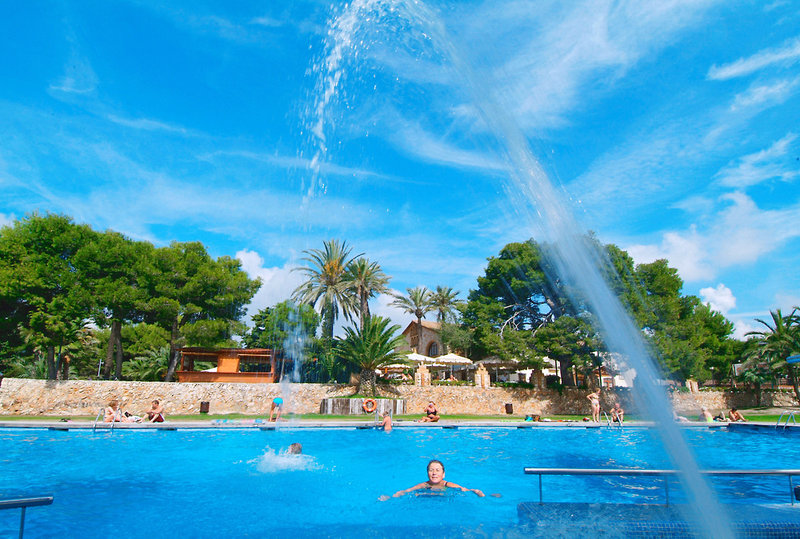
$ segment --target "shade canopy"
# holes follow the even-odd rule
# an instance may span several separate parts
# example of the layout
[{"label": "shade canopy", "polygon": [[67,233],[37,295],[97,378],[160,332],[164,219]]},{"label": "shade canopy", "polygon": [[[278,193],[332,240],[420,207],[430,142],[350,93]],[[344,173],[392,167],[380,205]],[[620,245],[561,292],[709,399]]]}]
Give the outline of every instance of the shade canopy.
[{"label": "shade canopy", "polygon": [[447,365],[471,365],[473,361],[468,358],[453,353],[450,353],[434,358],[435,362]]},{"label": "shade canopy", "polygon": [[413,353],[406,354],[407,361],[418,364],[422,363],[427,364],[431,364],[436,362],[436,359],[429,356],[423,355],[415,352],[411,352]]}]

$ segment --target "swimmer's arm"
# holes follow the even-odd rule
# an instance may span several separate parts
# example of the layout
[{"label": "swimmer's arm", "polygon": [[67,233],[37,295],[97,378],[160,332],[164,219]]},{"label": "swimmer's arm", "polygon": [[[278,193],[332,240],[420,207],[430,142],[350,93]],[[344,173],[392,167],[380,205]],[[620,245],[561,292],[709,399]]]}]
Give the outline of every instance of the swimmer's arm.
[{"label": "swimmer's arm", "polygon": [[401,490],[392,495],[394,496],[392,497],[399,497],[403,496],[408,493],[418,489],[425,488],[429,486],[427,482],[422,482],[424,483],[421,483],[404,490]]},{"label": "swimmer's arm", "polygon": [[471,492],[475,493],[478,497],[485,497],[485,495],[481,490],[475,489],[470,489],[448,481],[447,485],[448,487],[453,488],[459,489],[463,492]]}]

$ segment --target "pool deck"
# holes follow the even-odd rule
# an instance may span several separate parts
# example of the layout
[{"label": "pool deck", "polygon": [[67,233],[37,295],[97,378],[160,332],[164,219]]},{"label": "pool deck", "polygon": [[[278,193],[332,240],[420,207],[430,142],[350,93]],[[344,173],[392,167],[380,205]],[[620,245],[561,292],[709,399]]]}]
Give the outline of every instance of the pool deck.
[{"label": "pool deck", "polygon": [[[159,423],[109,423],[80,420],[59,421],[55,420],[0,420],[0,428],[21,428],[59,430],[63,431],[87,429],[102,430],[165,430],[169,431],[191,429],[258,429],[263,430],[313,428],[343,428],[368,430],[375,428],[375,422],[366,420],[322,420],[294,419],[271,423],[264,419],[206,420],[182,420]],[[497,428],[534,429],[546,428],[617,429],[640,428],[653,428],[655,423],[644,421],[630,421],[621,426],[608,424],[577,421],[529,422],[519,420],[444,420],[434,423],[420,423],[413,421],[396,420],[392,423],[394,428],[436,428],[445,429],[493,427]],[[771,430],[796,433],[800,432],[800,426],[775,427],[774,423],[751,422],[745,423],[719,423],[689,422],[680,424],[681,427],[694,428],[723,429],[765,432]]]}]

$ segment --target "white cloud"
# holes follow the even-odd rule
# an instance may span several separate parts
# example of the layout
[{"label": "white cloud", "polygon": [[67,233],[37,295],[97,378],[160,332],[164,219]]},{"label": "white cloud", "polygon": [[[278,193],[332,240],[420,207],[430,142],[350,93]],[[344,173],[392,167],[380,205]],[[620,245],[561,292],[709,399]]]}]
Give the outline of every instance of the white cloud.
[{"label": "white cloud", "polygon": [[781,309],[783,313],[788,313],[792,311],[795,307],[800,307],[800,296],[796,293],[777,293],[775,296],[775,300],[777,307]]},{"label": "white cloud", "polygon": [[0,213],[0,227],[6,226],[10,226],[13,224],[16,219],[15,215],[13,213],[11,214]]},{"label": "white cloud", "polygon": [[724,315],[727,315],[729,311],[736,307],[736,298],[730,288],[721,283],[714,288],[710,287],[702,288],[699,292],[702,299],[712,309],[719,312]]},{"label": "white cloud", "polygon": [[798,136],[793,133],[789,133],[766,149],[741,157],[736,163],[732,162],[716,174],[717,181],[724,186],[742,188],[758,184],[764,181],[775,178],[785,181],[789,181],[797,177],[800,173],[794,170],[788,170],[785,165],[785,158]]},{"label": "white cloud", "polygon": [[728,318],[733,322],[734,326],[733,335],[732,333],[733,338],[740,340],[747,340],[748,338],[747,333],[754,331],[758,331],[761,329],[751,322],[742,318],[732,317]]},{"label": "white cloud", "polygon": [[776,64],[785,66],[789,66],[800,60],[800,36],[789,40],[782,47],[763,50],[747,58],[741,58],[731,63],[720,66],[715,65],[710,68],[707,77],[712,80],[725,80],[748,75],[762,69]]},{"label": "white cloud", "polygon": [[800,221],[800,203],[781,210],[762,210],[746,195],[739,191],[721,196],[720,201],[727,204],[715,214],[703,217],[711,224],[701,230],[694,224],[685,231],[672,231],[664,233],[660,244],[634,245],[626,248],[637,263],[650,262],[659,258],[666,258],[672,266],[678,269],[682,278],[687,281],[712,280],[721,269],[737,265],[756,262],[762,256],[773,251],[789,240],[800,236],[800,229],[795,224]]},{"label": "white cloud", "polygon": [[292,293],[303,281],[303,276],[301,272],[293,271],[294,265],[288,263],[282,267],[264,267],[264,259],[256,252],[245,249],[237,252],[235,256],[242,264],[242,268],[250,278],[258,278],[262,279],[262,285],[247,307],[247,320],[264,307],[271,307],[290,298]]},{"label": "white cloud", "polygon": [[[401,309],[390,304],[395,301],[395,297],[389,294],[381,294],[373,300],[373,305],[370,306],[370,311],[372,315],[385,317],[390,319],[392,323],[400,326],[400,331],[404,330],[409,323],[415,319],[412,315],[405,312]],[[396,290],[391,290],[391,294],[401,294]]]},{"label": "white cloud", "polygon": [[737,112],[743,109],[754,107],[764,108],[766,106],[782,103],[790,96],[798,84],[798,79],[792,80],[781,80],[768,85],[753,85],[744,92],[736,95],[733,102],[730,107],[731,112]]},{"label": "white cloud", "polygon": [[668,232],[664,234],[660,245],[633,245],[625,249],[637,263],[648,263],[658,259],[667,259],[672,267],[676,268],[683,279],[687,281],[694,281],[712,279],[716,272],[709,262],[709,258],[706,243],[706,238],[697,232],[696,227],[692,226],[689,230],[683,233],[675,232]]},{"label": "white cloud", "polygon": [[156,120],[144,118],[124,118],[114,114],[109,114],[108,119],[112,122],[127,127],[149,131],[162,131],[173,132],[183,134],[187,134],[188,130],[182,127],[169,124]]}]

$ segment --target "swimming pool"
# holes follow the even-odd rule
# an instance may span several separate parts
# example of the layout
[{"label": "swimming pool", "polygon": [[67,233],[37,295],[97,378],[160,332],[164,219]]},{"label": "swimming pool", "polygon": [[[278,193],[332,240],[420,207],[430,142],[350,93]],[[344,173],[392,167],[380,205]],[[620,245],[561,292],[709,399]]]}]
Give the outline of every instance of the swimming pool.
[{"label": "swimming pool", "polygon": [[[0,429],[0,497],[54,494],[53,506],[29,509],[26,518],[26,537],[131,537],[290,536],[295,537],[488,535],[517,526],[517,504],[538,499],[538,479],[522,474],[523,467],[670,467],[649,429],[518,428],[399,428],[388,434],[376,430],[285,428],[275,430],[79,431],[58,432],[41,429]],[[796,468],[796,436],[731,432],[724,429],[689,429],[685,432],[702,468]],[[544,488],[546,501],[597,502],[663,502],[663,485],[651,479],[580,477],[547,477]],[[425,464],[434,457],[446,463],[446,479],[488,493],[502,493],[500,498],[454,493],[439,497],[406,497],[379,502],[377,498],[426,480]],[[732,503],[788,503],[785,479],[763,478],[715,481],[720,497]],[[0,511],[0,536],[15,535],[19,522],[19,511]],[[281,454],[293,442],[301,442],[304,452],[301,458]]]}]

